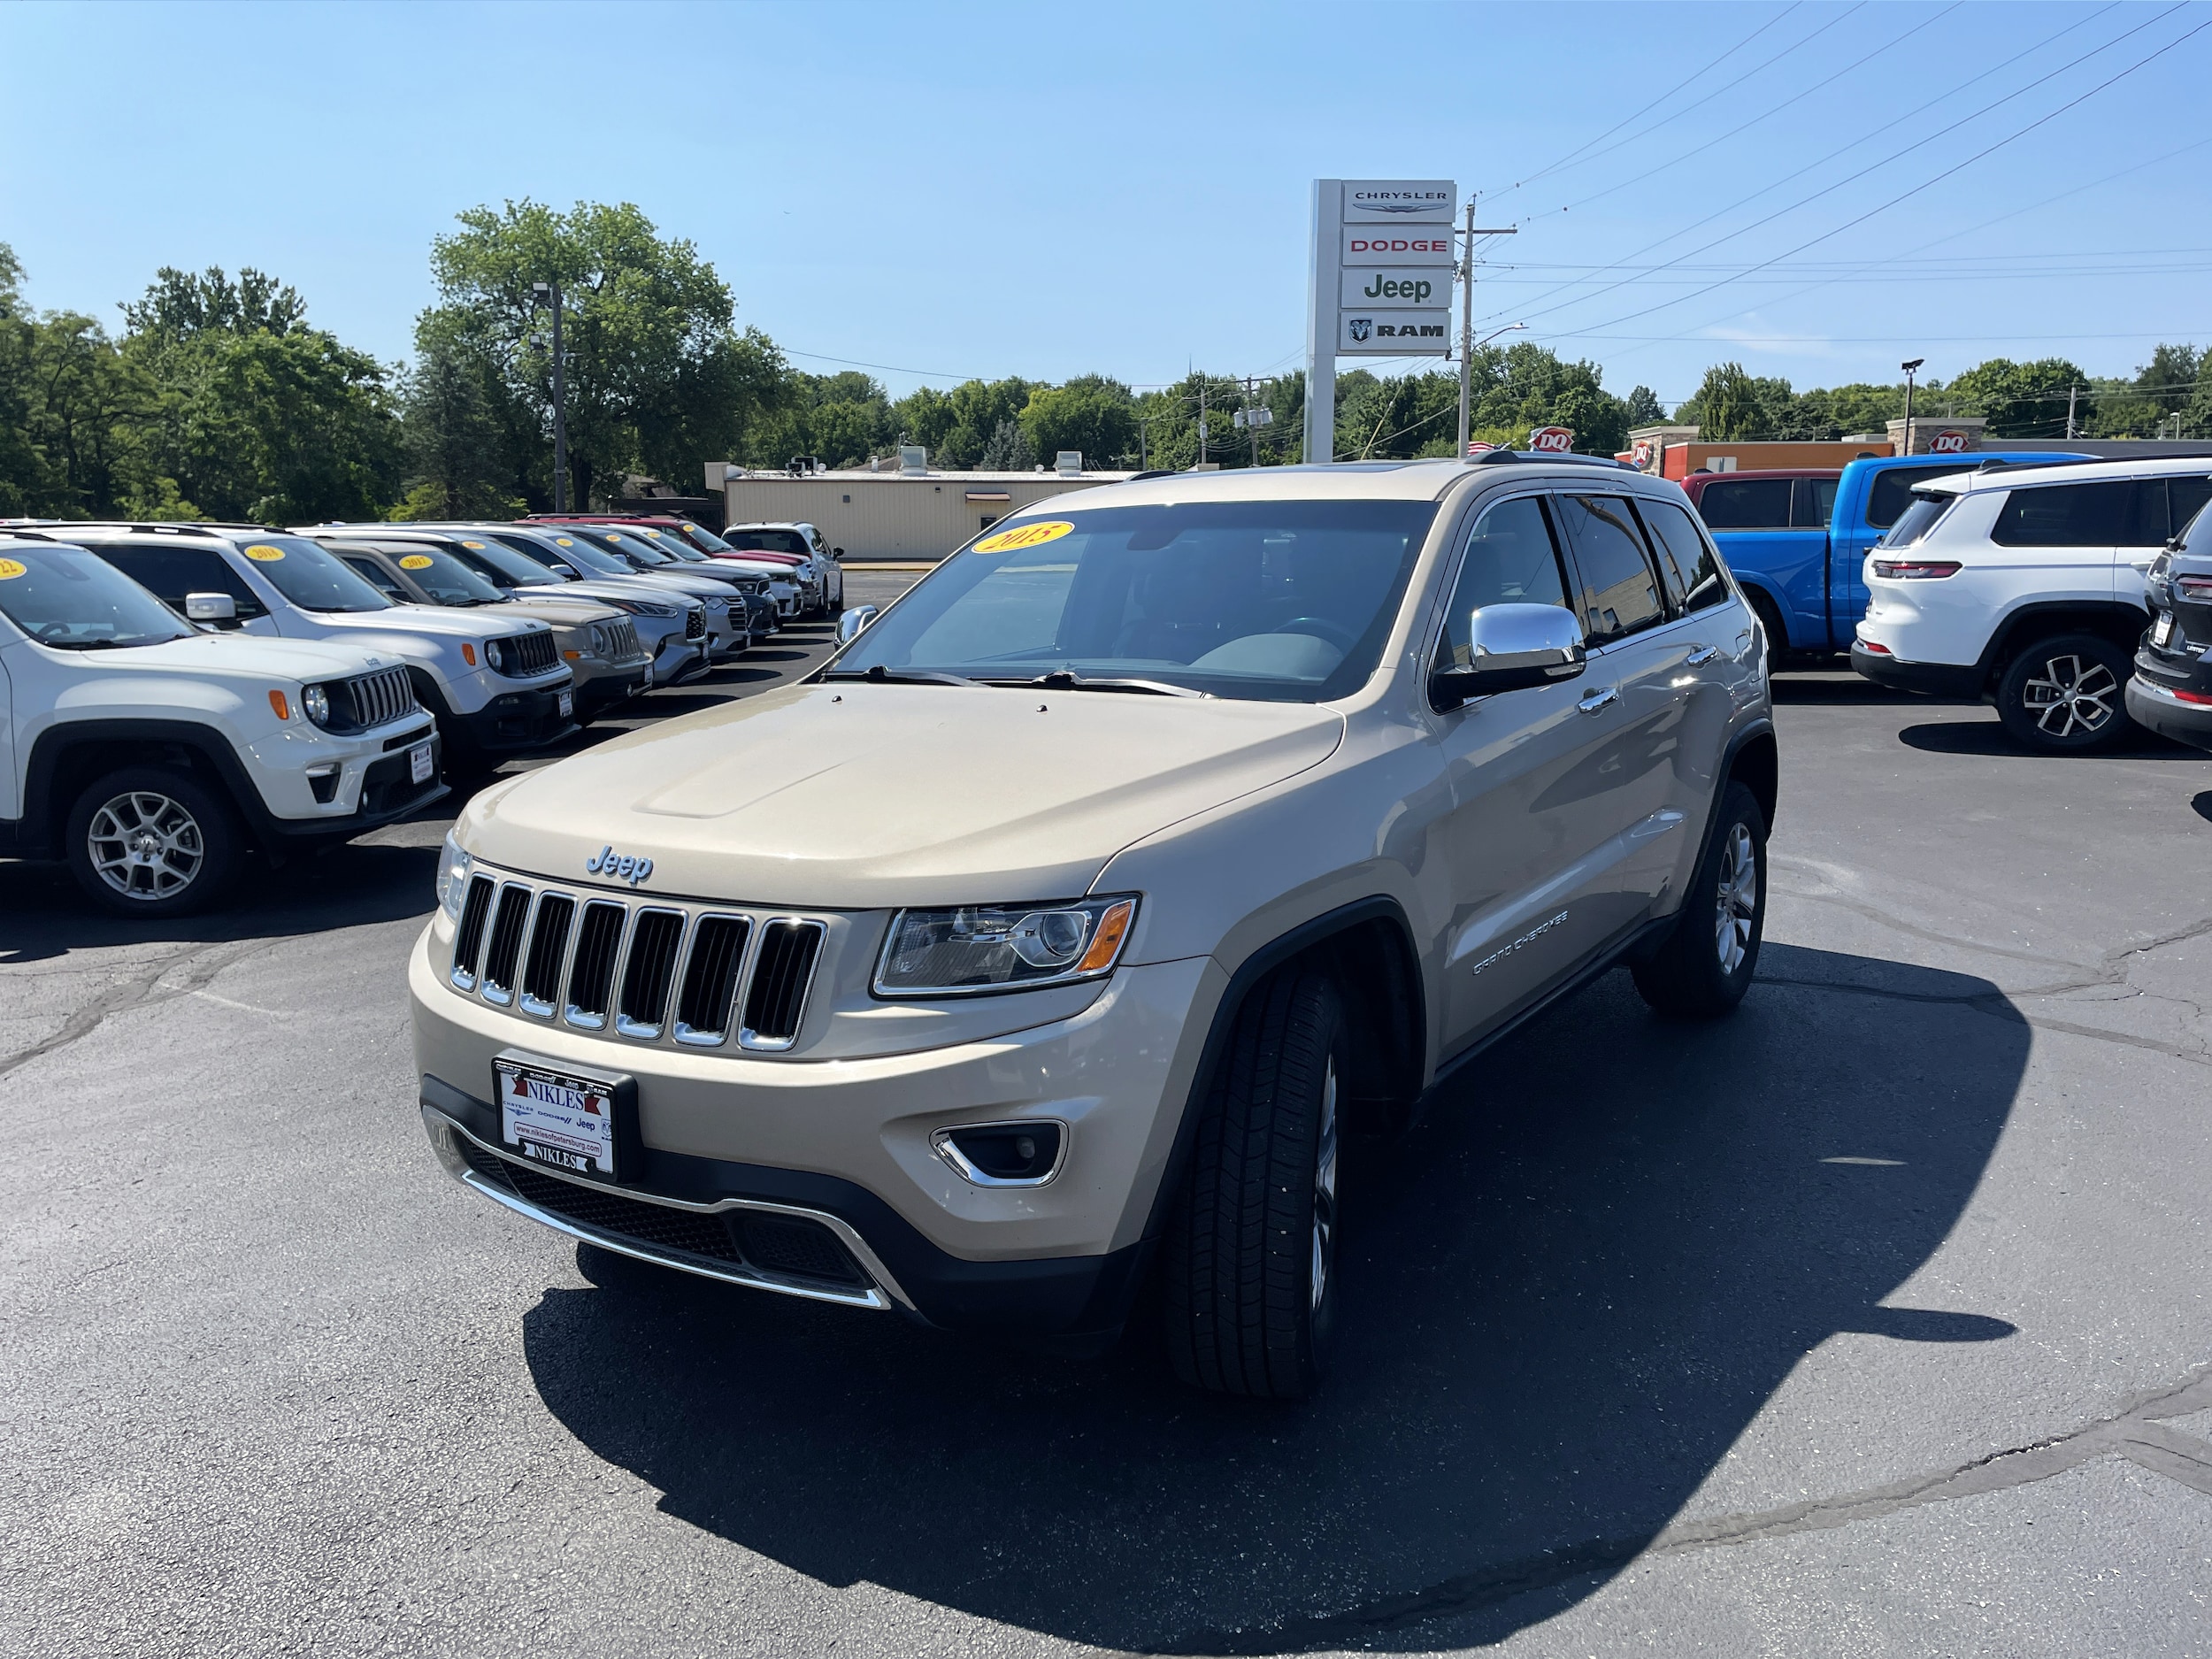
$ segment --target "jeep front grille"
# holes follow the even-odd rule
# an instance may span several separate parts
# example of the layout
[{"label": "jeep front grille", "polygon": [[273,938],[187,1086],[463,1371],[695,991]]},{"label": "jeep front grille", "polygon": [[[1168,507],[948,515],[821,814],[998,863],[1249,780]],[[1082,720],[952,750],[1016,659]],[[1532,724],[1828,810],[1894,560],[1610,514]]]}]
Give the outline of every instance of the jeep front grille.
[{"label": "jeep front grille", "polygon": [[332,686],[332,729],[346,732],[366,732],[419,710],[406,668],[394,667],[353,677]]},{"label": "jeep front grille", "polygon": [[648,1043],[670,1039],[683,1046],[773,1052],[792,1048],[799,1036],[828,928],[820,919],[580,895],[480,873],[472,878],[457,931],[449,978],[457,990],[537,1019]]},{"label": "jeep front grille", "polygon": [[561,659],[555,638],[549,630],[534,628],[503,641],[503,648],[512,653],[513,666],[509,678],[528,678],[550,672],[560,665]]},{"label": "jeep front grille", "polygon": [[641,656],[643,652],[634,626],[626,616],[595,626],[602,655],[611,662],[626,662]]}]

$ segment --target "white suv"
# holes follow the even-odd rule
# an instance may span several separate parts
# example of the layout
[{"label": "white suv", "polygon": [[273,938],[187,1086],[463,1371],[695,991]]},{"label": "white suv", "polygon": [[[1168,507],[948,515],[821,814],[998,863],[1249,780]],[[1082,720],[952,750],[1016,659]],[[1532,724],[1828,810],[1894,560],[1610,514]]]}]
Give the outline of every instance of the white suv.
[{"label": "white suv", "polygon": [[187,618],[258,635],[341,641],[396,656],[406,664],[416,696],[435,716],[451,766],[472,768],[502,755],[538,749],[575,733],[573,680],[549,628],[525,615],[395,604],[334,556],[306,537],[262,528],[185,524],[99,524],[50,526],[50,533],[90,548]]},{"label": "white suv", "polygon": [[87,550],[47,538],[0,537],[0,850],[19,857],[65,858],[89,897],[118,913],[153,917],[206,907],[231,884],[250,846],[277,860],[288,851],[349,837],[442,797],[435,731],[397,657],[343,645],[211,635],[196,631],[138,585]]},{"label": "white suv", "polygon": [[1916,485],[1914,502],[1867,557],[1864,569],[1870,601],[1850,652],[1853,666],[1870,680],[1900,689],[1978,697],[1994,703],[2007,733],[2026,749],[2070,753],[2107,746],[2133,728],[2122,701],[2135,646],[2149,618],[2144,575],[2160,550],[2212,495],[2212,459],[2180,457],[2023,466],[2001,463]]}]

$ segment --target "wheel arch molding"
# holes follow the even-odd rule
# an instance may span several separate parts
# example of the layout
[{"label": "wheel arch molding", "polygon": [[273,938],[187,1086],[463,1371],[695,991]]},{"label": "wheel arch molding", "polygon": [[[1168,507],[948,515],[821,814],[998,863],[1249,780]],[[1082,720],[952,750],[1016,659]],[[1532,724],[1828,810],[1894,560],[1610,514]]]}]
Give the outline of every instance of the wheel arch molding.
[{"label": "wheel arch molding", "polygon": [[24,851],[51,856],[63,851],[65,818],[79,792],[103,772],[133,764],[181,765],[219,787],[242,816],[257,841],[266,837],[269,813],[228,738],[215,728],[190,721],[120,718],[64,723],[49,726],[35,739],[26,768],[23,823]]},{"label": "wheel arch molding", "polygon": [[2132,653],[2149,618],[2146,609],[2116,599],[2109,601],[2048,601],[2024,604],[2000,619],[1977,666],[1985,686],[1997,679],[2017,654],[2039,638],[2064,633],[2094,634]]}]

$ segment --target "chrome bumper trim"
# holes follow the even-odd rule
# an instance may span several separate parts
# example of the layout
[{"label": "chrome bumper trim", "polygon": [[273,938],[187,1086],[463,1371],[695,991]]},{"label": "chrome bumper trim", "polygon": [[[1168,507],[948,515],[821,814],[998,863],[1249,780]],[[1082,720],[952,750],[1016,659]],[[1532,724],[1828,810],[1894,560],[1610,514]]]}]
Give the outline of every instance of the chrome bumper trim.
[{"label": "chrome bumper trim", "polygon": [[[503,1148],[485,1142],[443,1113],[426,1104],[421,1109],[426,1129],[445,1167],[464,1185],[518,1214],[573,1238],[630,1257],[726,1283],[845,1306],[887,1311],[895,1305],[912,1310],[914,1304],[855,1229],[840,1217],[821,1210],[763,1201],[726,1199],[706,1205],[577,1179],[551,1166],[518,1157]],[[698,1214],[742,1210],[801,1218],[818,1223],[833,1233],[872,1284],[866,1289],[840,1289],[733,1263],[710,1263],[703,1258],[664,1251],[626,1237],[586,1226],[490,1185],[438,1146],[442,1131],[504,1163],[518,1164],[538,1174],[638,1202]]]}]

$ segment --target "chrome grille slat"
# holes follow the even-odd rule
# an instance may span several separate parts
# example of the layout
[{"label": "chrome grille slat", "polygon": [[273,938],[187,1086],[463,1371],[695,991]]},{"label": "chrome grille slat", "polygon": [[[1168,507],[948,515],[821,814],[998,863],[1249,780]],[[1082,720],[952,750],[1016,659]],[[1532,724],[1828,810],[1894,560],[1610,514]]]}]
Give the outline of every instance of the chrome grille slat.
[{"label": "chrome grille slat", "polygon": [[802,1033],[831,925],[817,918],[581,893],[480,871],[472,875],[458,923],[449,978],[457,991],[537,1019],[558,1018],[577,1030],[634,1042],[774,1053],[795,1047]]},{"label": "chrome grille slat", "polygon": [[353,730],[368,731],[399,719],[419,710],[407,670],[403,666],[374,671],[337,682],[336,688],[345,695],[346,707],[333,711]]},{"label": "chrome grille slat", "polygon": [[517,668],[514,677],[530,677],[549,672],[559,664],[560,657],[554,636],[549,629],[533,628],[503,642],[514,651]]}]

